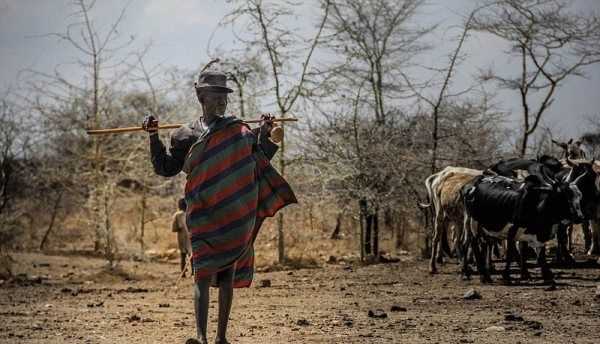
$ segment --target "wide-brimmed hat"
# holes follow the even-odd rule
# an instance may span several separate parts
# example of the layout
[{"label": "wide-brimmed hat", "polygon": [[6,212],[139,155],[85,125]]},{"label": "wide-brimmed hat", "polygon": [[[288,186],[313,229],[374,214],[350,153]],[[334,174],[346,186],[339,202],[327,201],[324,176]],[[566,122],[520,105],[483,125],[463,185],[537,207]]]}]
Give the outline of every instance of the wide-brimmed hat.
[{"label": "wide-brimmed hat", "polygon": [[230,93],[234,91],[226,85],[227,78],[225,74],[221,72],[207,71],[201,73],[195,86],[197,90],[220,92]]}]

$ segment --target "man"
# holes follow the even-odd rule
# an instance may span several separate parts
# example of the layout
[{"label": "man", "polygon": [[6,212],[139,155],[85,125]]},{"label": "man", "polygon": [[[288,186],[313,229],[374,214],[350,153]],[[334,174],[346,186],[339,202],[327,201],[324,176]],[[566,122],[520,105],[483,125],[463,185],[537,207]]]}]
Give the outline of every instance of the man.
[{"label": "man", "polygon": [[202,72],[195,86],[196,94],[202,108],[202,116],[197,120],[174,131],[171,136],[171,146],[168,153],[157,135],[158,121],[150,115],[145,118],[143,126],[150,134],[150,144],[153,167],[156,173],[163,176],[173,176],[183,170],[187,175],[185,190],[186,209],[186,221],[190,235],[193,253],[192,264],[195,277],[194,300],[197,330],[197,339],[189,339],[187,343],[208,343],[206,333],[210,285],[219,286],[219,308],[217,336],[215,343],[227,343],[226,332],[232,301],[234,287],[248,287],[252,281],[254,260],[253,243],[264,218],[273,216],[281,208],[297,201],[290,187],[268,162],[274,155],[278,147],[268,139],[273,117],[265,116],[259,130],[251,131],[248,126],[237,118],[224,116],[227,104],[227,94],[233,91],[226,84],[226,75],[218,72]]},{"label": "man", "polygon": [[192,253],[190,240],[185,217],[186,204],[184,198],[178,200],[178,210],[174,213],[172,223],[172,232],[177,233],[177,238],[178,246],[180,253],[180,268],[184,278],[186,274],[186,263],[188,255]]}]

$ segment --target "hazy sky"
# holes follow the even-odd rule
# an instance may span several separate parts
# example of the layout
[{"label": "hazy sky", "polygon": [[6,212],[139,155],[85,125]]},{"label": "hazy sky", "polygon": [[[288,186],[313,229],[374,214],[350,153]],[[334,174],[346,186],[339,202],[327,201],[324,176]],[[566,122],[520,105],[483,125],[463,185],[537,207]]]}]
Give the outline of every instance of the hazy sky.
[{"label": "hazy sky", "polygon": [[[137,44],[142,45],[150,41],[153,45],[147,59],[150,64],[161,63],[187,69],[194,69],[207,60],[207,44],[210,36],[219,21],[231,8],[224,1],[208,0],[131,0],[125,18],[119,30],[123,34],[135,36]],[[73,61],[77,55],[72,48],[54,38],[38,37],[49,32],[64,32],[66,25],[74,20],[68,15],[73,12],[72,0],[0,0],[0,90],[15,83],[18,71],[28,67],[49,72],[58,64]],[[549,111],[545,124],[553,128],[553,133],[564,137],[580,135],[586,128],[585,116],[600,115],[600,64],[588,69],[589,79],[571,78],[558,92],[555,102]],[[501,53],[505,47],[499,40],[489,36],[476,35],[469,40],[465,50],[470,58],[458,68],[455,84],[457,89],[470,83],[479,70],[492,66],[500,70],[510,70],[511,60]],[[460,16],[466,14],[475,4],[475,0],[430,0],[419,19],[424,23],[442,22],[442,27],[432,42],[439,47],[426,57],[432,61],[444,58],[451,48],[447,42],[458,33],[447,28],[461,21]],[[92,19],[98,28],[102,29],[114,20],[119,11],[128,1],[98,0]],[[499,95],[498,103],[505,110],[518,110],[518,94],[503,93]],[[600,11],[600,0],[574,0],[575,8],[582,11]],[[226,48],[232,45],[233,37],[230,32],[219,30],[213,38],[213,43]],[[308,16],[314,11],[307,6],[299,16]],[[314,18],[310,18],[310,24],[314,23]]]}]

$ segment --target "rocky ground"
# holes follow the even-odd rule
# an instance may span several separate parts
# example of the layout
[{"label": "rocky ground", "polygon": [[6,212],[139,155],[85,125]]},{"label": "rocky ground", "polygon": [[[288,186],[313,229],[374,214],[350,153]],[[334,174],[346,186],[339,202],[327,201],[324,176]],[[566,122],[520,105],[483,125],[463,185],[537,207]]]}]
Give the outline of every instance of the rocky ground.
[{"label": "rocky ground", "polygon": [[[480,284],[477,278],[466,282],[458,279],[455,264],[443,266],[439,275],[430,276],[426,262],[407,257],[399,262],[364,266],[343,263],[325,264],[319,268],[257,273],[253,287],[236,291],[230,330],[230,342],[235,343],[553,343],[598,343],[600,338],[600,268],[591,264],[585,268],[555,271],[558,276],[556,289],[542,285],[539,280],[512,286]],[[175,261],[164,263],[122,262],[115,271],[106,271],[104,260],[82,256],[55,256],[28,253],[12,255],[18,262],[14,269],[19,275],[14,279],[0,282],[0,343],[182,343],[195,332],[191,295],[191,280],[181,281],[176,289],[177,265]],[[212,300],[210,332],[214,337],[216,303]],[[465,293],[474,288],[475,296],[465,300]]]}]

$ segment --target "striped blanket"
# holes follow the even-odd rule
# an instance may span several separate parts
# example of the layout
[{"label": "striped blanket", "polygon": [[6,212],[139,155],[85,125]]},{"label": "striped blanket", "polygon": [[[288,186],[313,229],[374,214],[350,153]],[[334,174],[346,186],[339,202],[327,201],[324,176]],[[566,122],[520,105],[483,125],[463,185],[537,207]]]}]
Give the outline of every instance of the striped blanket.
[{"label": "striped blanket", "polygon": [[251,285],[254,268],[254,255],[253,244],[264,218],[274,216],[277,211],[286,205],[297,202],[292,190],[288,184],[271,165],[269,161],[256,144],[256,136],[247,125],[233,117],[221,118],[214,127],[194,144],[188,154],[184,168],[188,174],[185,192],[187,206],[186,217],[191,239],[193,255],[192,264],[196,281],[210,276],[214,277],[216,273],[233,266],[235,270],[234,287],[247,287]]}]

